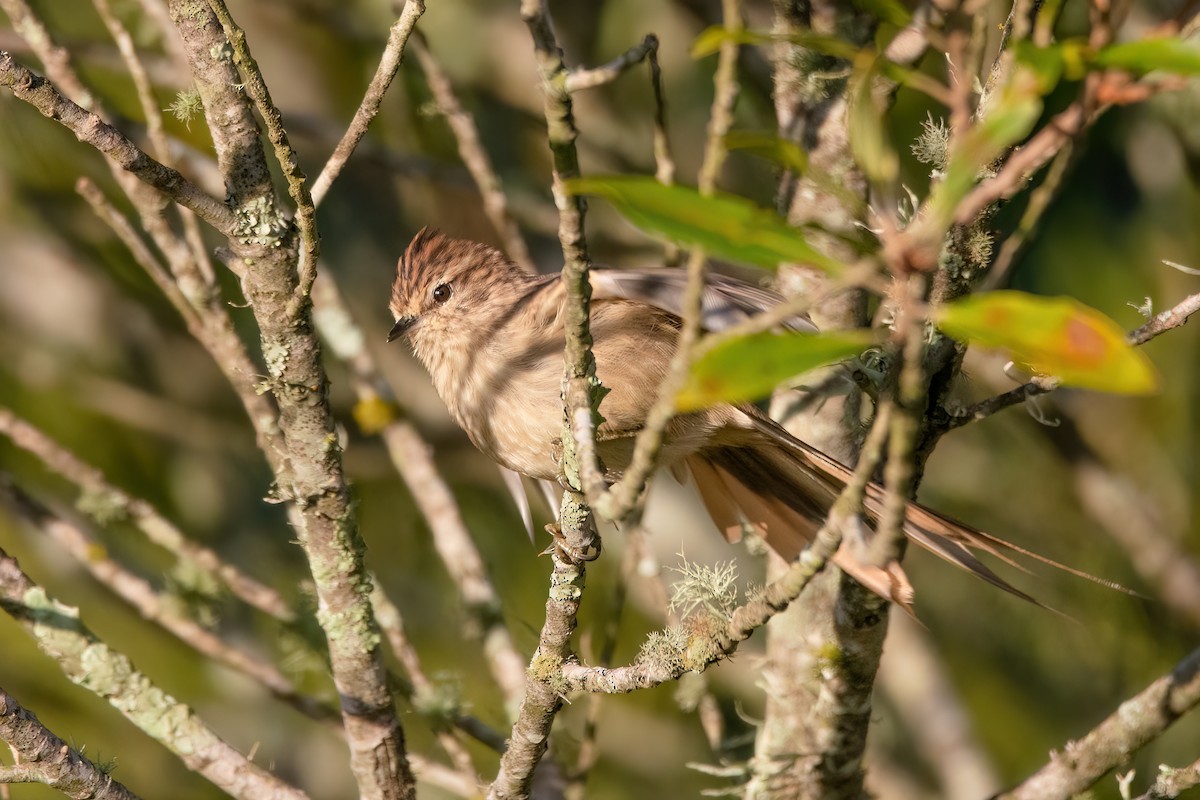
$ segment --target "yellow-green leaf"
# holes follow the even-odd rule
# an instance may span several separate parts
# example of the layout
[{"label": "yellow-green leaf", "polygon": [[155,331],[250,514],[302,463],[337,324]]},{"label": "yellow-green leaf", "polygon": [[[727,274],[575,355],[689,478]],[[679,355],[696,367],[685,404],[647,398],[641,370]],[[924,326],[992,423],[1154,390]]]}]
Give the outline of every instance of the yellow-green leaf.
[{"label": "yellow-green leaf", "polygon": [[765,332],[727,341],[703,353],[693,364],[687,382],[676,397],[676,410],[682,412],[694,411],[719,403],[736,403],[752,401],[767,396],[780,384],[812,369],[857,355],[875,343],[875,335],[870,330],[813,334],[790,332]]},{"label": "yellow-green leaf", "polygon": [[611,201],[625,217],[640,228],[661,235],[684,246],[701,248],[713,256],[770,269],[782,263],[804,263],[832,273],[844,269],[841,264],[825,255],[806,242],[801,232],[770,210],[759,207],[745,198],[721,193],[706,197],[694,189],[678,185],[666,186],[651,178],[631,176],[613,176],[600,178],[579,178],[565,181],[567,190],[574,193],[599,196]]},{"label": "yellow-green leaf", "polygon": [[808,160],[807,153],[797,144],[768,131],[733,131],[725,135],[723,141],[726,149],[744,151],[775,162],[797,173],[803,173],[807,168]]},{"label": "yellow-green leaf", "polygon": [[878,185],[891,185],[899,174],[899,159],[888,138],[884,118],[884,111],[873,90],[876,73],[876,62],[859,63],[863,68],[857,70],[851,85],[848,127],[851,149],[857,163],[869,180]]},{"label": "yellow-green leaf", "polygon": [[858,47],[841,39],[805,31],[782,34],[756,32],[741,28],[732,29],[717,25],[707,29],[698,36],[692,45],[691,56],[696,59],[704,58],[719,51],[722,44],[729,42],[751,45],[766,45],[785,42],[840,58],[853,59],[859,51]]},{"label": "yellow-green leaf", "polygon": [[938,327],[954,338],[987,347],[1008,350],[1015,363],[1034,372],[1059,378],[1065,385],[1123,394],[1147,394],[1158,387],[1158,372],[1142,351],[1129,344],[1123,330],[1108,316],[1069,297],[1042,297],[1016,291],[997,291],[965,298],[940,308],[934,317]]},{"label": "yellow-green leaf", "polygon": [[1115,45],[1101,49],[1093,58],[1093,63],[1098,67],[1123,69],[1140,75],[1155,71],[1164,71],[1184,75],[1200,75],[1200,50],[1194,45],[1173,37],[1148,39]]}]

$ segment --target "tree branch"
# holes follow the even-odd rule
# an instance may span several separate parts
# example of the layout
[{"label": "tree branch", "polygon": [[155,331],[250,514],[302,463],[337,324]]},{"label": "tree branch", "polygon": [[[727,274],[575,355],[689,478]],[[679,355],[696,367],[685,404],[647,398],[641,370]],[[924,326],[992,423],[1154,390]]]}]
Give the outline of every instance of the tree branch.
[{"label": "tree branch", "polygon": [[235,218],[228,208],[187,180],[181,173],[160,163],[142,151],[115,128],[105,123],[94,113],[86,110],[62,95],[46,80],[15,61],[8,53],[0,51],[0,85],[9,89],[14,96],[38,109],[44,116],[57,121],[73,132],[79,140],[91,145],[124,169],[185,207],[190,209],[221,233],[230,236],[236,227]]},{"label": "tree branch", "polygon": [[76,800],[138,800],[137,796],[116,780],[106,771],[89,760],[40,723],[33,713],[25,709],[10,695],[0,687],[0,739],[8,745],[22,763],[9,767],[0,767],[0,784],[24,782],[35,782],[45,784]]},{"label": "tree branch", "polygon": [[1157,680],[1139,694],[1121,704],[1117,710],[1082,738],[1066,744],[1062,752],[1051,753],[1051,761],[1016,787],[997,796],[997,800],[1050,800],[1071,798],[1087,790],[1111,770],[1127,762],[1135,752],[1161,734],[1174,722],[1200,702],[1200,648],[1179,663],[1171,673]]},{"label": "tree branch", "polygon": [[99,640],[80,620],[78,609],[60,603],[23,573],[16,561],[0,549],[0,607],[22,625],[43,652],[55,659],[69,679],[108,701],[131,722],[177,755],[185,765],[234,797],[249,800],[306,800],[306,795],[257,766],[218,737],[189,708],[154,685],[147,676],[137,671],[128,659]]},{"label": "tree branch", "polygon": [[352,769],[364,798],[412,798],[415,788],[379,649],[379,633],[369,605],[370,586],[363,567],[363,545],[350,504],[338,439],[328,401],[328,382],[313,329],[308,299],[300,290],[294,243],[278,207],[254,118],[246,98],[236,89],[240,77],[231,60],[232,50],[214,13],[186,0],[169,0],[171,16],[181,36],[205,112],[239,226],[230,242],[234,252],[247,266],[241,282],[258,324],[269,378],[265,382],[279,404],[284,451],[276,469],[278,498],[294,503],[298,535],[316,584],[319,621],[326,634],[333,676],[341,701]]},{"label": "tree branch", "polygon": [[382,105],[383,98],[402,62],[405,46],[425,8],[424,0],[406,0],[399,17],[390,28],[387,43],[376,71],[349,126],[312,186],[312,198],[315,205],[319,205],[355,150]]}]

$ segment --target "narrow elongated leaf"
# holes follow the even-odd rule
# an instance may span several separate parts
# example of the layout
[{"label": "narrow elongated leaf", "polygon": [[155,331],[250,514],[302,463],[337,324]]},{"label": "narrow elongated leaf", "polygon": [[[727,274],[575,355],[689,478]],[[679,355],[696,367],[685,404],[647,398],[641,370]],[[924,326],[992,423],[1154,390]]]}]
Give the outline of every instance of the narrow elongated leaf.
[{"label": "narrow elongated leaf", "polygon": [[1123,69],[1139,74],[1143,74],[1159,70],[1184,75],[1200,75],[1200,48],[1174,37],[1142,40],[1115,45],[1101,49],[1093,58],[1093,63],[1099,67]]},{"label": "narrow elongated leaf", "polygon": [[1016,291],[998,291],[969,297],[938,309],[935,319],[938,327],[954,338],[976,344],[1010,351],[1015,363],[1034,372],[1059,378],[1065,385],[1123,394],[1145,394],[1154,391],[1158,384],[1157,372],[1143,352],[1129,344],[1122,329],[1111,318],[1069,297],[1043,297]]},{"label": "narrow elongated leaf", "polygon": [[848,115],[848,126],[851,148],[856,162],[871,181],[877,185],[889,185],[895,181],[899,173],[899,159],[887,136],[883,110],[872,90],[876,73],[876,63],[862,60],[852,82],[851,97]]},{"label": "narrow elongated leaf", "polygon": [[826,256],[807,243],[799,230],[790,226],[774,212],[757,206],[745,198],[720,193],[707,198],[694,189],[678,185],[665,186],[650,177],[614,176],[599,178],[579,178],[566,181],[566,188],[573,193],[600,196],[612,202],[623,215],[640,228],[666,237],[684,246],[698,247],[717,257],[774,270],[781,263],[803,263],[834,273],[844,268],[839,262]]},{"label": "narrow elongated leaf", "polygon": [[753,401],[767,396],[780,384],[809,370],[857,355],[875,343],[875,335],[870,330],[828,333],[766,332],[728,341],[704,353],[693,365],[687,382],[676,398],[676,409],[681,412],[695,411],[722,402],[735,403]]},{"label": "narrow elongated leaf", "polygon": [[841,58],[852,59],[858,54],[860,48],[844,40],[807,31],[801,31],[784,34],[757,32],[741,28],[731,29],[718,25],[704,30],[693,43],[690,55],[695,59],[703,58],[718,52],[722,44],[732,41],[738,44],[757,45],[765,45],[785,42],[826,54]]},{"label": "narrow elongated leaf", "polygon": [[722,139],[727,150],[741,150],[772,161],[797,173],[802,173],[807,169],[808,161],[807,153],[796,143],[779,137],[775,133],[767,131],[732,131]]}]

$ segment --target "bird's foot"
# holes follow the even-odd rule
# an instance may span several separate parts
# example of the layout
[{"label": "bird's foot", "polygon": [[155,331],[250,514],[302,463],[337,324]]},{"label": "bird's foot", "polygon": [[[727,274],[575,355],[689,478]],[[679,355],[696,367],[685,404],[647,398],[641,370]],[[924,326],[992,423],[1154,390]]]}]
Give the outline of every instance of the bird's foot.
[{"label": "bird's foot", "polygon": [[568,542],[559,525],[555,523],[545,525],[545,530],[550,534],[552,542],[541,555],[557,554],[561,559],[574,563],[589,562],[594,561],[600,557],[602,550],[601,538],[597,535],[593,535],[588,542],[581,545],[574,545]]}]

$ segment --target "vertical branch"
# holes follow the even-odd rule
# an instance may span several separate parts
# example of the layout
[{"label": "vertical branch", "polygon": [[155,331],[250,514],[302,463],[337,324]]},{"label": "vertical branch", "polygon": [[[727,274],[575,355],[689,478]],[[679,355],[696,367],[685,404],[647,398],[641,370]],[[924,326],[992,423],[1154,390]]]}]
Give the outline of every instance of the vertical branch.
[{"label": "vertical branch", "polygon": [[279,404],[286,469],[277,470],[277,493],[297,509],[298,537],[309,561],[318,597],[318,618],[326,634],[333,677],[339,693],[353,772],[363,798],[413,798],[415,786],[379,651],[379,633],[369,605],[370,584],[363,568],[364,548],[350,504],[337,436],[328,402],[328,384],[296,262],[295,243],[279,209],[250,105],[237,88],[242,79],[233,63],[234,52],[213,12],[185,0],[170,0],[169,9],[180,35],[204,106],[222,174],[226,177],[230,202],[240,223],[230,245],[246,268],[241,282],[258,324],[269,377],[265,383]]},{"label": "vertical branch", "polygon": [[567,477],[590,499],[601,497],[606,487],[595,442],[600,388],[596,376],[589,321],[591,289],[588,274],[591,264],[584,231],[585,203],[583,199],[566,191],[563,181],[580,175],[576,141],[578,134],[573,117],[572,102],[567,85],[570,74],[563,60],[545,0],[522,0],[521,15],[531,34],[542,87],[548,139],[553,161],[552,191],[559,214],[558,234],[564,257],[562,276],[566,296],[563,315],[566,332],[566,373],[564,377],[564,399],[570,436],[564,437],[564,463],[568,471]]},{"label": "vertical branch", "polygon": [[[561,670],[571,654],[570,639],[576,625],[585,577],[585,561],[573,557],[565,548],[555,547],[551,555],[553,566],[550,591],[546,604],[546,618],[540,635],[538,647],[529,665],[525,696],[497,776],[488,794],[489,800],[523,800],[529,797],[534,771],[548,747],[551,728],[562,703],[567,686]],[[560,516],[564,530],[569,528],[594,535],[592,514],[576,492],[566,492]]]},{"label": "vertical branch", "polygon": [[[637,437],[630,465],[621,479],[596,507],[602,515],[613,520],[624,520],[634,515],[630,521],[637,525],[636,509],[648,479],[655,468],[666,427],[675,414],[675,399],[687,378],[694,349],[702,331],[702,301],[707,264],[705,252],[697,248],[690,253],[687,266],[687,281],[681,302],[681,330],[669,371],[659,387],[657,399]],[[714,81],[714,93],[706,135],[705,151],[698,175],[698,189],[702,195],[711,196],[715,191],[718,178],[727,154],[724,140],[733,123],[734,108],[738,94],[737,65],[739,46],[732,36],[721,44]],[[723,0],[723,12],[726,27],[735,30],[742,27],[740,0]]]},{"label": "vertical branch", "polygon": [[[870,707],[869,698],[886,626],[872,594],[836,569],[825,571],[795,605],[768,625],[766,680],[768,706],[755,744],[754,797],[852,797],[862,790],[861,751],[853,752]],[[778,190],[781,208],[793,225],[814,224],[821,232],[811,240],[827,254],[850,264],[858,256],[838,233],[850,234],[866,214],[868,182],[854,161],[849,142],[847,78],[851,64],[800,46],[781,45],[774,56],[774,99],[780,135],[800,143],[809,154],[810,172],[801,176],[785,175]],[[861,396],[852,384],[834,379],[814,404],[806,404],[791,391],[776,395],[771,411],[799,438],[849,465],[857,462],[861,424]],[[874,35],[878,20],[848,4],[831,0],[774,0],[776,31],[833,35],[866,46]],[[835,291],[823,274],[798,265],[781,272],[780,285],[786,295],[822,297],[809,313],[822,330],[863,327],[866,323],[865,293],[855,289]],[[769,558],[768,578],[788,569],[780,559]],[[815,375],[809,383],[820,384],[823,375]]]},{"label": "vertical branch", "polygon": [[243,80],[240,85],[253,101],[263,121],[295,207],[295,223],[299,236],[298,277],[295,298],[287,309],[293,316],[309,303],[308,296],[315,278],[317,260],[319,256],[319,238],[316,231],[315,208],[306,177],[299,167],[297,155],[291,146],[280,113],[271,98],[270,93],[256,62],[250,52],[244,31],[236,24],[222,0],[208,0],[210,8],[219,20],[229,44],[233,50],[233,59]]}]

